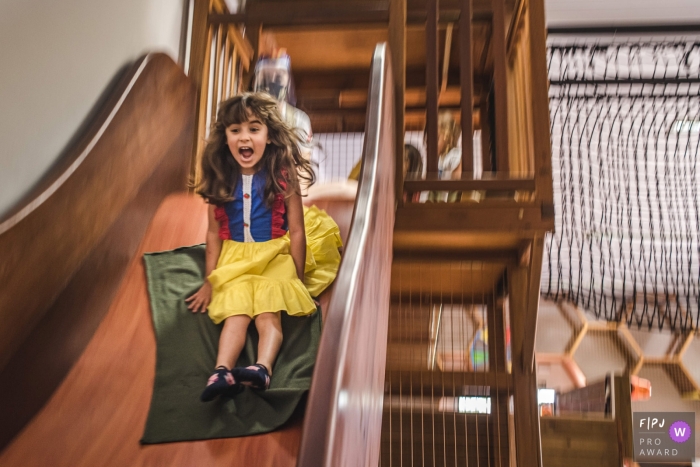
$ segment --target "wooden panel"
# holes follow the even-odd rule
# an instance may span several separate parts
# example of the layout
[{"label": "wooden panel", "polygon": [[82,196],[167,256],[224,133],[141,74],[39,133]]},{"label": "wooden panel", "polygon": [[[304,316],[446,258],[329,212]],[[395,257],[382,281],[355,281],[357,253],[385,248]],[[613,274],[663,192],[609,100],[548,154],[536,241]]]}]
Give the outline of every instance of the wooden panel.
[{"label": "wooden panel", "polygon": [[[189,163],[190,146],[171,147],[184,134],[191,138],[194,95],[192,86],[177,66],[165,55],[155,54],[141,59],[121,81],[84,135],[18,210],[9,214],[0,225],[0,280],[5,288],[14,292],[0,294],[0,318],[4,321],[0,333],[0,368],[4,367],[32,329],[41,319],[91,251],[96,247],[165,156]],[[183,172],[180,186],[185,189],[186,179]]]},{"label": "wooden panel", "polygon": [[463,300],[474,300],[478,303],[483,303],[486,298],[492,296],[495,287],[503,274],[504,266],[496,263],[457,262],[448,260],[427,262],[418,260],[403,259],[392,263],[392,281],[391,288],[392,296],[404,295],[408,293],[413,293],[426,299],[430,296],[441,297],[443,301],[448,302]]},{"label": "wooden panel", "polygon": [[540,423],[542,436],[543,467],[619,467],[622,463],[617,450],[617,437],[615,423],[611,420],[586,420],[551,417],[542,419]]}]

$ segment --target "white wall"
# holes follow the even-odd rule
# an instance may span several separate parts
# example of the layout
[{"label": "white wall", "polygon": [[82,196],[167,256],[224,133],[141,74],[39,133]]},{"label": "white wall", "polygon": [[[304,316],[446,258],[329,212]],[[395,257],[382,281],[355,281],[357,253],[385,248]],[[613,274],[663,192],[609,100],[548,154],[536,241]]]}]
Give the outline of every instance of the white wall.
[{"label": "white wall", "polygon": [[177,61],[182,20],[183,0],[131,0],[109,1],[81,0],[41,1],[2,0],[0,4],[0,129],[0,215],[6,211],[42,177],[64,148],[108,84],[122,66],[147,51],[165,51]]}]

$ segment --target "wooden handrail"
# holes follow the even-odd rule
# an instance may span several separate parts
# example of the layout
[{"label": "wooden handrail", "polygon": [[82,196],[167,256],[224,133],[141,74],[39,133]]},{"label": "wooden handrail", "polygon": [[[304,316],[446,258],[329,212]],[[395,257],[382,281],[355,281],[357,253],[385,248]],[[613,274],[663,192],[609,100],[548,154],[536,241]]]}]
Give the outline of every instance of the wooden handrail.
[{"label": "wooden handrail", "polygon": [[352,225],[324,326],[307,408],[298,464],[299,467],[378,465],[380,440],[390,292],[392,243],[395,211],[394,187],[395,151],[393,82],[389,49],[386,44],[378,44],[372,60],[362,170]]}]

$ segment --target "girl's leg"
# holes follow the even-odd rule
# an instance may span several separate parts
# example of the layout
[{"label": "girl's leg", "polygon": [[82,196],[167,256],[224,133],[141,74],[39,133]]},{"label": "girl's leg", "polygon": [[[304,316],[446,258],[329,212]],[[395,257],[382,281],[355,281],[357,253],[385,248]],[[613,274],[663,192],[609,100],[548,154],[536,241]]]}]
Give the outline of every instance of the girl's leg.
[{"label": "girl's leg", "polygon": [[234,377],[243,384],[260,389],[267,389],[269,386],[272,367],[276,359],[283,340],[282,333],[280,312],[272,312],[258,315],[255,319],[255,323],[259,334],[258,353],[257,364],[244,368],[236,368],[232,370]]},{"label": "girl's leg", "polygon": [[235,315],[226,319],[220,336],[216,367],[222,366],[230,370],[235,364],[245,344],[246,340],[247,331],[251,318],[246,315]]},{"label": "girl's leg", "polygon": [[216,369],[209,379],[206,387],[200,397],[202,401],[210,401],[222,394],[235,388],[238,383],[230,371],[238,358],[245,344],[247,329],[251,318],[245,315],[236,315],[226,319],[220,336],[219,347],[217,356]]},{"label": "girl's leg", "polygon": [[281,312],[264,313],[257,316],[255,320],[255,324],[259,335],[258,352],[257,362],[267,368],[270,376],[272,375],[271,370],[277,356],[283,340],[281,324]]}]

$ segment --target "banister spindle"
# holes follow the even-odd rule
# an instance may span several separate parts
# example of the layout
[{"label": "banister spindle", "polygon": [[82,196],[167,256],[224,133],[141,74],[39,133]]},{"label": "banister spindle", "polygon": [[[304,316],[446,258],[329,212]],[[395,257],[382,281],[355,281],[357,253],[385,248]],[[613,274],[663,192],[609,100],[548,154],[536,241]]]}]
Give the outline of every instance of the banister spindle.
[{"label": "banister spindle", "polygon": [[474,172],[473,166],[473,79],[472,46],[472,0],[461,0],[461,10],[459,22],[460,77],[461,99],[462,154],[462,167],[464,172]]},{"label": "banister spindle", "polygon": [[438,173],[438,171],[438,72],[438,30],[439,0],[427,0],[427,7],[426,38],[426,114],[427,158],[427,173]]},{"label": "banister spindle", "polygon": [[495,143],[497,171],[502,172],[509,172],[509,159],[508,152],[509,144],[508,135],[507,80],[506,67],[507,61],[506,38],[505,9],[505,0],[492,0],[493,10],[492,42],[494,62],[494,99],[495,125]]}]

